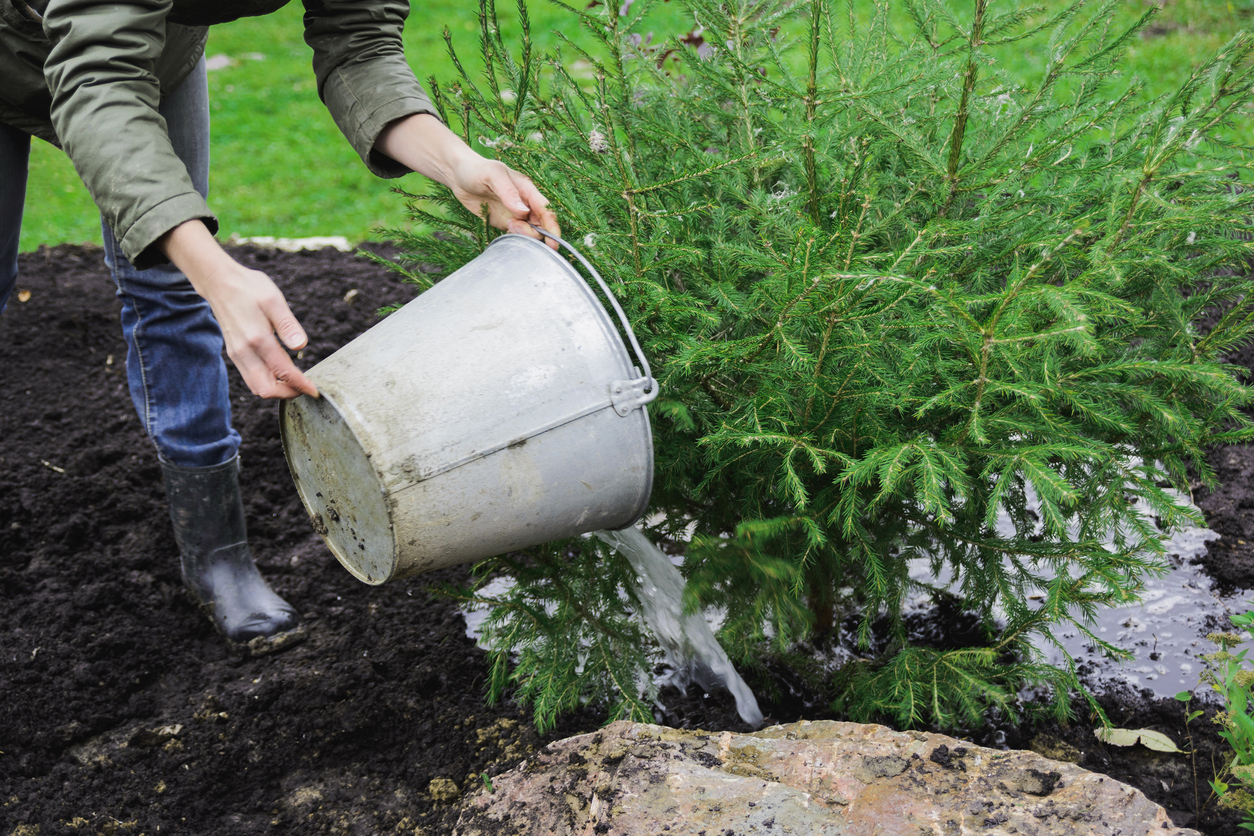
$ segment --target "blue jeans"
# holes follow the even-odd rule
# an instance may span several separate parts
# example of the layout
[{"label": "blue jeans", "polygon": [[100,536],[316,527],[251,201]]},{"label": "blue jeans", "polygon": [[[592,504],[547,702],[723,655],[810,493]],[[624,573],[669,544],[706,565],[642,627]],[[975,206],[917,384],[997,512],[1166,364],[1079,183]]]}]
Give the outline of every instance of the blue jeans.
[{"label": "blue jeans", "polygon": [[[186,277],[173,264],[137,271],[124,256],[108,224],[102,223],[105,259],[117,287],[123,332],[128,349],[126,366],[131,397],[139,417],[163,460],[184,467],[208,467],[223,464],[235,456],[241,439],[231,424],[230,400],[222,334],[207,302],[194,290]],[[159,105],[175,152],[187,167],[196,190],[207,197],[209,160],[209,111],[206,68],[203,58],[195,71]],[[29,158],[29,136],[0,122],[0,312],[4,307],[16,282],[18,245]]]}]

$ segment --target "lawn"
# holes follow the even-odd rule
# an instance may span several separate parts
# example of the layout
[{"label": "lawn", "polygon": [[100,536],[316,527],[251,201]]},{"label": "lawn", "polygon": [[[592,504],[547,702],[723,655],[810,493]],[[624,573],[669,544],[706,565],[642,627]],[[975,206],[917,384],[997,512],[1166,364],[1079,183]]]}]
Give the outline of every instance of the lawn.
[{"label": "lawn", "polygon": [[[220,218],[223,237],[262,235],[296,236],[343,235],[356,242],[371,237],[374,227],[404,224],[404,205],[386,182],[369,175],[317,99],[310,67],[310,51],[302,39],[301,5],[293,3],[275,14],[213,28],[207,54],[224,66],[209,73],[213,114],[211,204]],[[1238,30],[1254,22],[1254,0],[1162,0],[1160,13],[1130,50],[1130,70],[1146,82],[1148,94],[1159,94],[1178,84],[1202,60]],[[98,218],[91,201],[63,153],[37,140],[32,148],[31,173],[21,245],[24,251],[59,242],[100,241]],[[464,61],[471,67],[477,41],[477,3],[439,0],[414,10],[405,33],[407,55],[419,78],[451,79],[454,73],[441,32],[447,24]],[[541,50],[559,44],[558,30],[587,45],[569,13],[553,4],[539,0],[529,4],[534,40]],[[659,37],[688,31],[692,24],[673,3],[659,3],[645,26]],[[1005,58],[1018,76],[1028,80],[1042,67],[1040,42],[1016,45]],[[1113,25],[1128,25],[1151,4],[1151,0],[1128,0]],[[501,3],[506,36],[518,30],[513,6]],[[1254,145],[1254,127],[1247,123],[1238,139]],[[414,175],[400,182],[411,190],[421,188],[421,179]],[[950,0],[960,16],[966,12],[966,0]],[[1046,0],[1047,11],[1063,7],[1059,0]]]}]

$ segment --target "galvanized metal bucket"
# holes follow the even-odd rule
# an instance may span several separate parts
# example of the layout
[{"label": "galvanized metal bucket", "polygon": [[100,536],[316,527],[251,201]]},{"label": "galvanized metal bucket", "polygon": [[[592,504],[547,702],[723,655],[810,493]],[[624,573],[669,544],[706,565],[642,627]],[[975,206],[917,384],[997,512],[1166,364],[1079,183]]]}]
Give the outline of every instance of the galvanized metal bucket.
[{"label": "galvanized metal bucket", "polygon": [[645,372],[634,368],[616,326],[581,275],[549,247],[532,238],[511,234],[498,237],[481,255],[308,371],[322,395],[283,402],[280,411],[284,450],[299,493],[315,527],[340,562],[361,581],[374,584],[594,530],[626,528],[645,510],[652,486],[653,454],[646,404],[657,396],[657,386],[621,308],[595,270],[575,252],[607,295]]}]

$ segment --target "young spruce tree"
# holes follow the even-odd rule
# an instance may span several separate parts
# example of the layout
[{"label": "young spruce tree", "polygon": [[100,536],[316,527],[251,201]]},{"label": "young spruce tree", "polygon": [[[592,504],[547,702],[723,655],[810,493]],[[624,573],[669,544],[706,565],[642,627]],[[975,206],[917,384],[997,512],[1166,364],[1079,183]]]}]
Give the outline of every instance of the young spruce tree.
[{"label": "young spruce tree", "polygon": [[[1042,686],[1061,716],[1078,684],[1074,667],[1043,664],[1041,650],[1061,627],[1082,631],[1097,609],[1134,599],[1163,554],[1151,515],[1167,527],[1201,522],[1181,496],[1189,469],[1207,480],[1206,447],[1250,438],[1249,393],[1221,359],[1250,334],[1254,307],[1243,265],[1254,202],[1248,163],[1224,142],[1224,129],[1251,104],[1251,38],[1236,37],[1171,97],[1148,101],[1115,70],[1136,29],[1112,30],[1113,0],[1091,10],[1078,2],[1050,18],[1009,0],[902,0],[906,28],[887,4],[830,0],[678,0],[696,20],[694,32],[655,45],[637,32],[652,0],[569,9],[600,46],[588,52],[566,39],[561,54],[534,54],[523,1],[521,41],[504,43],[491,0],[482,9],[483,74],[429,84],[445,119],[531,177],[554,203],[565,233],[593,259],[625,305],[662,386],[652,411],[657,459],[653,536],[693,534],[684,565],[691,605],[725,609],[721,640],[740,664],[833,630],[848,613],[859,613],[863,642],[874,619],[888,616],[889,647],[838,671],[838,704],[849,716],[941,725],[976,722],[990,706],[1013,712],[1019,688]],[[632,614],[630,567],[590,538],[487,561],[518,581],[506,594],[465,593],[494,607],[484,634],[494,649],[493,694],[513,683],[542,726],[588,699],[609,701],[612,716],[651,717],[651,658]],[[989,640],[980,647],[940,650],[910,645],[901,616],[906,597],[928,589],[907,571],[916,558],[949,577],[964,607],[984,616]],[[409,260],[451,271],[477,255],[494,234],[447,195],[412,200],[414,216],[445,234],[402,236]],[[1008,77],[998,60],[1030,41],[1046,56],[1040,76],[1027,86]],[[1225,312],[1207,332],[1194,325],[1212,311]]]}]

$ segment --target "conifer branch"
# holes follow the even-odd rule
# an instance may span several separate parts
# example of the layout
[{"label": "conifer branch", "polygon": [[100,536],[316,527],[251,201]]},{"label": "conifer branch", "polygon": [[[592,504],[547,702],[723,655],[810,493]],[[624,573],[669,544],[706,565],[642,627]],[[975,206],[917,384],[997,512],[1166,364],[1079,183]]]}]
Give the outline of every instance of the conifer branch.
[{"label": "conifer branch", "polygon": [[979,52],[983,44],[984,19],[988,0],[975,0],[974,14],[968,42],[969,47],[967,65],[964,73],[961,95],[950,138],[946,177],[948,194],[939,212],[940,217],[945,217],[958,193],[958,172],[970,111],[970,100],[979,77]]},{"label": "conifer branch", "polygon": [[803,141],[804,165],[808,205],[811,221],[816,226],[820,226],[820,199],[817,176],[817,166],[815,156],[815,120],[817,109],[816,101],[820,37],[821,5],[817,0],[811,0],[811,10],[808,57],[809,67],[805,96],[805,136]]}]

